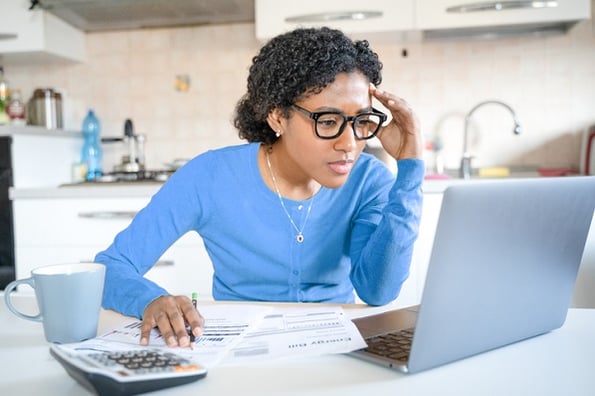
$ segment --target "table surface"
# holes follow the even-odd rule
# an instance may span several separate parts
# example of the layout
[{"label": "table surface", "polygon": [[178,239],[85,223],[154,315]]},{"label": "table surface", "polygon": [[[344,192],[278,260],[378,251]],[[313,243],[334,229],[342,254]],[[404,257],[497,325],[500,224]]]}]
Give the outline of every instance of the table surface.
[{"label": "table surface", "polygon": [[[343,396],[404,395],[593,395],[595,390],[595,309],[570,309],[564,327],[544,335],[414,375],[404,374],[345,355],[328,355],[312,358],[291,359],[239,366],[211,368],[206,378],[197,382],[152,393],[156,395],[259,395],[338,395]],[[0,295],[0,395],[88,395],[88,391],[69,377],[60,364],[51,357],[41,324],[17,318],[10,313],[3,302],[4,295]],[[102,311],[99,328],[102,332],[128,319],[111,311]],[[13,295],[12,303],[33,314],[36,306],[33,296]],[[377,312],[376,308],[346,307],[352,317]]]}]

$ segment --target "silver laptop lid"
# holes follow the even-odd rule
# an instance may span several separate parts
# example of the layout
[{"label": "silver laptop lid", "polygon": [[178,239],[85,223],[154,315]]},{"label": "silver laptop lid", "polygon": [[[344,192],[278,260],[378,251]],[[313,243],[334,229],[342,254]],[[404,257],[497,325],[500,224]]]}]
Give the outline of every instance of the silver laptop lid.
[{"label": "silver laptop lid", "polygon": [[562,178],[524,179],[468,183],[452,186],[445,191],[408,366],[409,372],[415,372],[479,353],[546,332],[561,326],[565,319],[590,224],[595,208],[595,177]]}]

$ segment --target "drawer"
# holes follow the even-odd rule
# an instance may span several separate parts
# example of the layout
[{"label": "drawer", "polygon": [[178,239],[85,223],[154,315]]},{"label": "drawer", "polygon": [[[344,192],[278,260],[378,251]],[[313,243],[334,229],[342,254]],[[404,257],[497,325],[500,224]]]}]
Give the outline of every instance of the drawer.
[{"label": "drawer", "polygon": [[47,247],[29,247],[21,249],[16,249],[15,259],[16,265],[16,279],[26,278],[30,276],[33,269],[47,265],[75,262],[92,261],[99,249],[91,246],[83,247]]},{"label": "drawer", "polygon": [[17,245],[26,246],[99,246],[107,247],[113,240],[116,234],[127,226],[131,221],[134,215],[149,202],[149,198],[128,198],[126,199],[46,199],[14,200],[13,205],[15,224],[15,238]]},{"label": "drawer", "polygon": [[206,299],[212,299],[212,286],[213,268],[209,257],[203,245],[202,241],[196,234],[192,234],[192,240],[195,242],[190,246],[180,246],[179,241],[166,251],[159,261],[145,276],[158,284],[172,294],[181,294],[190,295],[194,292],[198,293],[201,300]]},{"label": "drawer", "polygon": [[[196,291],[202,299],[212,299],[212,282],[213,270],[212,265],[201,238],[195,233],[189,233],[184,236],[168,249],[149,272],[145,276],[163,287],[172,294],[190,294]],[[97,253],[106,246],[25,246],[16,250],[16,275],[17,279],[29,277],[31,272],[35,268],[46,265],[73,262],[92,261]]]}]

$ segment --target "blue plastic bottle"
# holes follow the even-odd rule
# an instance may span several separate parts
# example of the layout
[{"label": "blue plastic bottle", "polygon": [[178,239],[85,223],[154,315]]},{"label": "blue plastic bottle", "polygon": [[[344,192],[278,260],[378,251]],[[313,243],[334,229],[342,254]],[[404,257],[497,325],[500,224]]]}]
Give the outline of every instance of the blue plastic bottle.
[{"label": "blue plastic bottle", "polygon": [[86,180],[91,182],[102,175],[102,152],[100,140],[101,125],[93,110],[89,110],[88,113],[83,121],[82,130],[84,137],[84,142],[82,150],[81,160],[86,166]]}]

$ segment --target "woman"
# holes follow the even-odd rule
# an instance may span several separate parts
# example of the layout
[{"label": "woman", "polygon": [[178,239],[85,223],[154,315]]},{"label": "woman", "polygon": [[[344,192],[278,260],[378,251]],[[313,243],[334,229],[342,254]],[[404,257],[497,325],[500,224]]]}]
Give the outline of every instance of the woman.
[{"label": "woman", "polygon": [[[421,210],[421,185],[423,177],[422,146],[418,123],[404,100],[375,88],[381,81],[381,63],[366,41],[353,42],[339,31],[321,28],[296,30],[274,38],[261,49],[250,69],[247,92],[237,105],[235,120],[240,136],[250,143],[206,152],[196,157],[175,173],[107,250],[98,254],[95,260],[107,265],[103,307],[142,318],[141,344],[147,344],[150,330],[157,326],[169,346],[188,346],[190,341],[185,327],[189,324],[195,337],[202,333],[203,319],[186,296],[173,296],[143,276],[171,244],[188,231],[196,231],[201,235],[214,266],[213,297],[219,300],[305,301],[349,303],[354,301],[354,290],[362,300],[372,305],[386,304],[396,298],[408,273]],[[397,180],[379,160],[362,153],[366,140],[375,136],[398,163]],[[393,119],[384,126],[387,117],[372,107],[372,97],[390,110]]]}]

